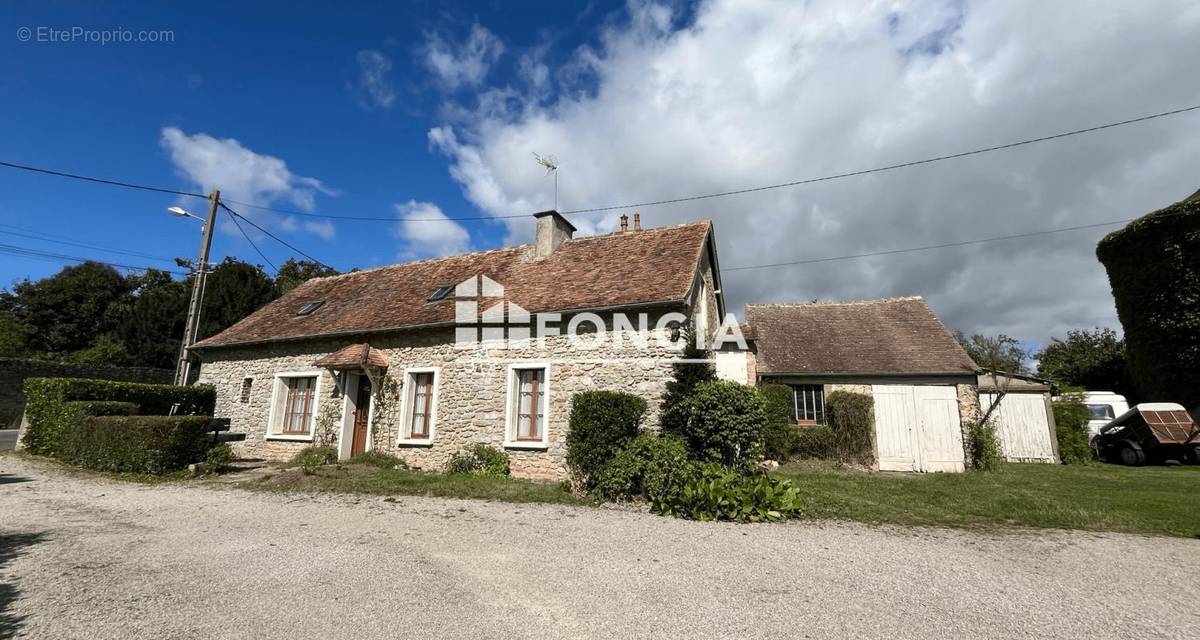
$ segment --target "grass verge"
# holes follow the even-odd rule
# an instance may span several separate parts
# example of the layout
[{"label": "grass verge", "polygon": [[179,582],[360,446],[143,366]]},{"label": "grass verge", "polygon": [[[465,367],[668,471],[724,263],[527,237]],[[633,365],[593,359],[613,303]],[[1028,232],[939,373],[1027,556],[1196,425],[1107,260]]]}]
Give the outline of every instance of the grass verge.
[{"label": "grass verge", "polygon": [[993,473],[930,474],[882,474],[843,469],[827,462],[809,461],[784,465],[776,473],[793,481],[804,496],[804,516],[813,519],[837,519],[905,525],[931,525],[971,528],[1011,526],[1160,534],[1200,538],[1200,467],[1127,467],[1103,464],[1080,466],[1036,464],[1005,464]]},{"label": "grass verge", "polygon": [[567,484],[526,480],[509,477],[492,477],[477,475],[432,473],[412,470],[381,468],[369,465],[342,464],[322,466],[310,471],[299,469],[286,469],[259,482],[242,485],[248,488],[277,491],[348,493],[379,495],[413,495],[490,500],[520,503],[588,504],[587,500],[573,496]]}]

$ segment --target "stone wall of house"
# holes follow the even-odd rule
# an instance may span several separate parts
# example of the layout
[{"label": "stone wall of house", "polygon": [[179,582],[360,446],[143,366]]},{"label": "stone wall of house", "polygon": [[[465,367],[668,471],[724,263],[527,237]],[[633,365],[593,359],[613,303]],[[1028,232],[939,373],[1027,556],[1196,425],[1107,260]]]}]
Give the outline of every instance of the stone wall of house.
[{"label": "stone wall of house", "polygon": [[978,420],[981,415],[978,386],[969,384],[956,384],[964,453],[964,463],[967,468],[971,468],[971,457],[970,453],[971,443],[969,424]]},{"label": "stone wall of house", "polygon": [[25,401],[23,385],[25,378],[38,377],[88,378],[132,382],[169,384],[173,382],[174,372],[170,370],[144,367],[122,367],[98,364],[63,363],[19,358],[0,358],[0,429],[17,428],[24,410]]},{"label": "stone wall of house", "polygon": [[[547,448],[538,450],[508,449],[513,475],[528,478],[565,480],[565,440],[572,396],[585,390],[615,390],[637,394],[648,401],[647,425],[657,427],[659,401],[672,374],[670,360],[679,354],[666,345],[668,330],[636,332],[646,340],[647,347],[630,350],[628,338],[614,345],[614,333],[599,348],[586,348],[562,336],[546,338],[544,346],[532,345],[511,349],[494,349],[482,344],[466,350],[454,344],[454,330],[415,332],[370,339],[371,345],[387,354],[390,364],[387,375],[402,383],[408,368],[438,367],[437,407],[431,445],[399,445],[401,402],[394,402],[386,414],[373,416],[371,445],[397,455],[416,468],[441,470],[453,455],[475,442],[502,448],[505,439],[509,364],[528,362],[548,363]],[[321,340],[212,351],[204,355],[199,381],[217,387],[216,417],[230,418],[232,430],[249,434],[238,446],[239,455],[284,460],[306,446],[340,443],[345,402],[331,373],[312,365],[315,360],[357,341],[350,339],[339,341]],[[275,375],[284,372],[311,372],[319,377],[316,433],[309,440],[282,440],[267,435]],[[242,383],[245,377],[253,377],[248,402],[241,402]],[[660,316],[648,313],[647,322],[651,328]]]}]

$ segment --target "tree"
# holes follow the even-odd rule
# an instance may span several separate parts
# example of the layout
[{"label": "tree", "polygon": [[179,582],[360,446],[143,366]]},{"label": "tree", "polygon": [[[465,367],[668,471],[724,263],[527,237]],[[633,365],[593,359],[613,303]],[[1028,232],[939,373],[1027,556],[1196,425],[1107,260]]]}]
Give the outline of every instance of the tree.
[{"label": "tree", "polygon": [[290,258],[279,267],[275,279],[275,287],[277,296],[282,296],[297,286],[313,278],[339,275],[338,271],[312,261]]},{"label": "tree", "polygon": [[184,329],[190,293],[187,283],[170,279],[169,275],[165,280],[157,277],[144,278],[124,314],[116,335],[124,342],[131,362],[138,365],[162,368],[173,368],[179,355],[180,343]]},{"label": "tree", "polygon": [[7,312],[20,324],[29,328],[26,344],[27,351],[60,358],[92,346],[99,337],[113,331],[116,319],[110,311],[111,304],[128,299],[133,288],[126,278],[111,267],[95,262],[86,262],[76,266],[68,266],[53,276],[35,282],[27,279],[15,285],[11,292],[0,293],[0,312]]},{"label": "tree", "polygon": [[968,337],[960,331],[956,331],[954,335],[973,361],[982,368],[1009,373],[1024,374],[1029,373],[1028,361],[1030,356],[1029,352],[1022,348],[1018,340],[1003,334],[993,337],[975,334]]},{"label": "tree", "polygon": [[1128,397],[1133,391],[1126,367],[1124,341],[1118,337],[1115,331],[1105,328],[1097,328],[1093,330],[1070,330],[1065,339],[1055,338],[1037,354],[1039,376],[1052,380],[1060,385],[1095,390],[1111,390]]},{"label": "tree", "polygon": [[244,318],[275,298],[275,284],[261,268],[228,256],[207,275],[199,335],[201,339],[215,335]]},{"label": "tree", "polygon": [[684,342],[684,348],[681,354],[681,362],[672,363],[673,379],[667,382],[666,389],[661,403],[660,424],[663,432],[681,434],[687,424],[683,404],[699,383],[716,381],[715,369],[708,359],[708,352],[696,346],[694,338],[694,328],[690,321],[681,330],[681,338]]},{"label": "tree", "polygon": [[0,357],[20,357],[26,354],[26,343],[31,329],[19,321],[9,312],[0,312]]}]

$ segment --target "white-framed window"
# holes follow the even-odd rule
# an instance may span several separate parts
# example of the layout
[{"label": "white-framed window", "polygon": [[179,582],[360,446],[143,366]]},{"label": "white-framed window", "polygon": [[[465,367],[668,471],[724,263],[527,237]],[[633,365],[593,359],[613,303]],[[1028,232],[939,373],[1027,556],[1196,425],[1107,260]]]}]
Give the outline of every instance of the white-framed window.
[{"label": "white-framed window", "polygon": [[288,372],[275,374],[271,408],[267,433],[268,439],[312,440],[320,396],[320,374],[316,372]]},{"label": "white-framed window", "polygon": [[426,445],[432,443],[436,426],[440,372],[438,368],[410,368],[405,371],[402,392],[403,396],[399,445]]},{"label": "white-framed window", "polygon": [[528,448],[540,449],[548,447],[548,412],[550,393],[550,366],[546,363],[523,363],[510,365],[508,370],[507,419],[504,447],[512,448]]}]

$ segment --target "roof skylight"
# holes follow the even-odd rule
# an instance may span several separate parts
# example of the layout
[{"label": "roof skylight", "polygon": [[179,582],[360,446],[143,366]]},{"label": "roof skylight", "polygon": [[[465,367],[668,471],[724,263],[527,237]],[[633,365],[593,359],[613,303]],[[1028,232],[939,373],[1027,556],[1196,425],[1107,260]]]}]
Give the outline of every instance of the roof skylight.
[{"label": "roof skylight", "polygon": [[311,314],[324,305],[324,301],[315,301],[308,303],[298,311],[296,313],[297,316],[306,316]]}]

